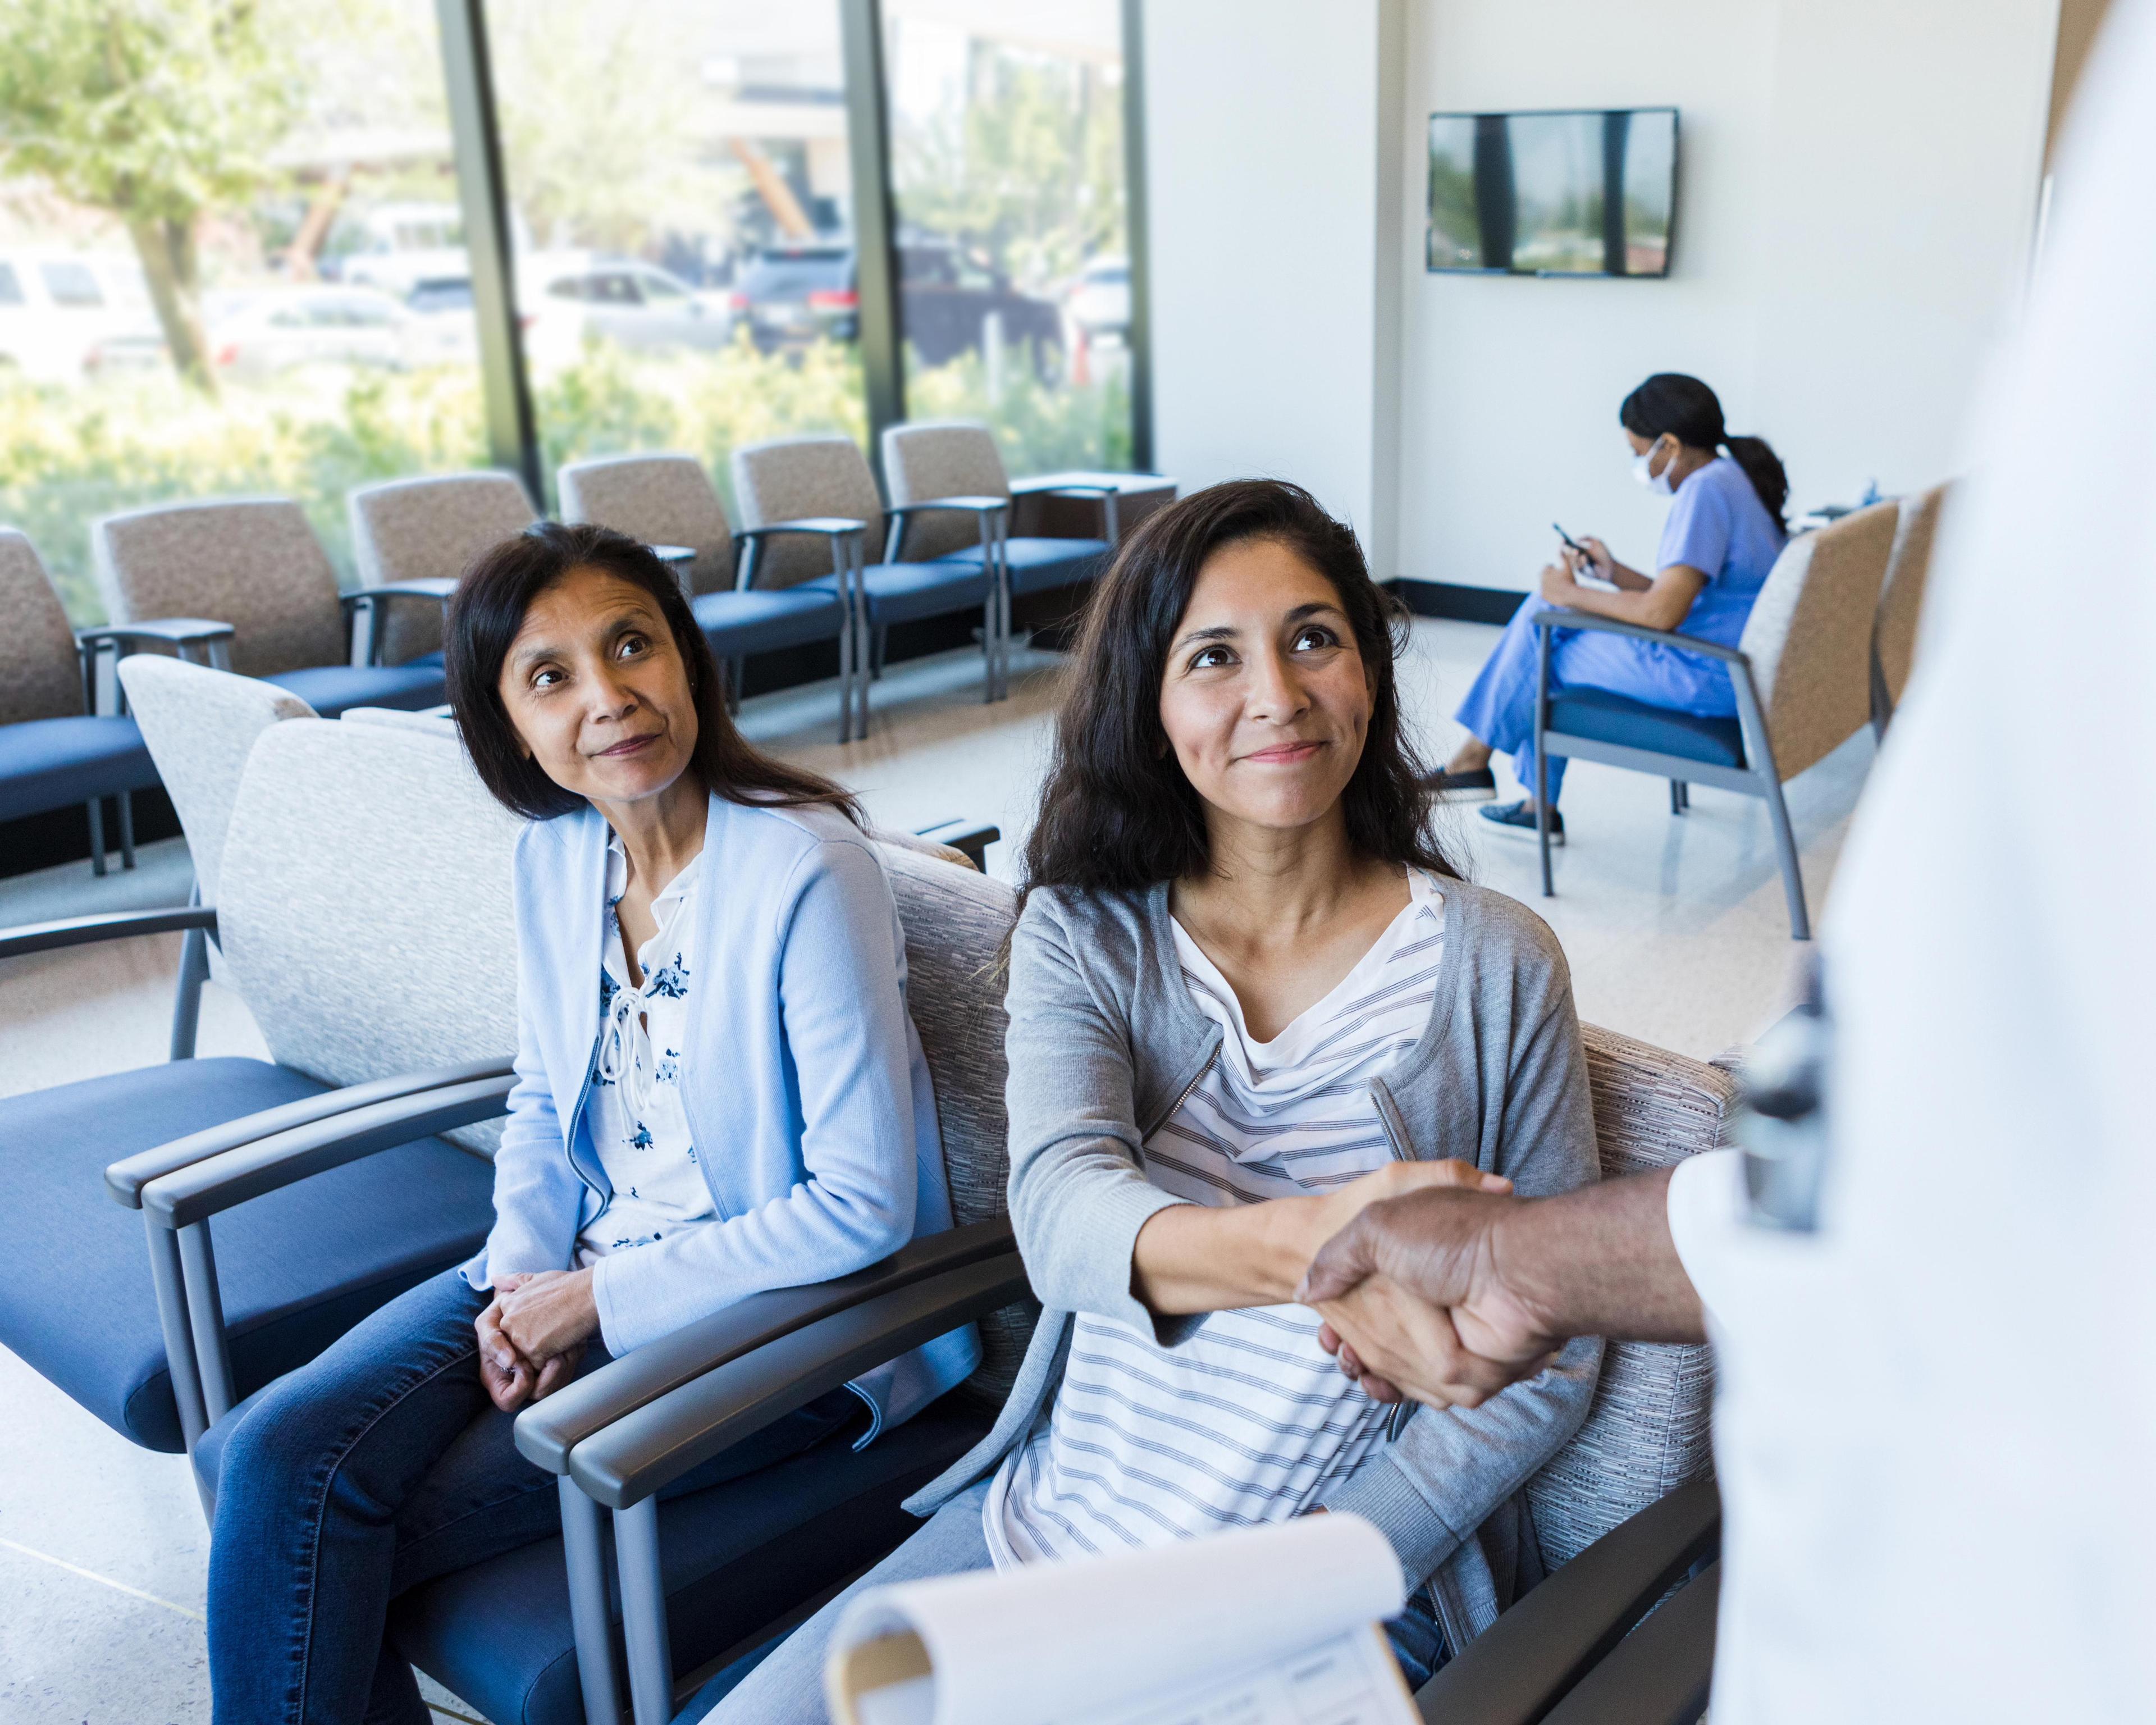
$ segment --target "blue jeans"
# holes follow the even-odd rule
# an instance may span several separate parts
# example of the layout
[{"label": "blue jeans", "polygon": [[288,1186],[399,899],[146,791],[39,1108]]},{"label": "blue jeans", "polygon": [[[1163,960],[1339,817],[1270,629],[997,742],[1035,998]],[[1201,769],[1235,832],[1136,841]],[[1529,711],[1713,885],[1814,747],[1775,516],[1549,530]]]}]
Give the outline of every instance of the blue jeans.
[{"label": "blue jeans", "polygon": [[[379,1308],[311,1363],[264,1389],[203,1440],[195,1464],[217,1486],[208,1586],[208,1645],[215,1725],[425,1725],[429,1717],[409,1668],[385,1643],[389,1601],[407,1589],[560,1532],[556,1476],[526,1461],[513,1444],[514,1417],[495,1409],[479,1378],[474,1319],[490,1301],[449,1270]],[[667,1497],[705,1488],[794,1455],[835,1432],[860,1406],[840,1389],[708,1462],[668,1489]],[[594,1342],[583,1369],[608,1358]]]},{"label": "blue jeans", "polygon": [[[1735,694],[1727,670],[1713,660],[1653,643],[1605,633],[1559,629],[1552,632],[1551,688],[1591,685],[1652,705],[1705,716],[1734,716]],[[1537,617],[1555,608],[1531,594],[1517,609],[1455,717],[1472,736],[1512,759],[1515,776],[1529,797],[1537,794],[1533,747],[1537,648]],[[1553,755],[1547,764],[1548,803],[1556,807],[1567,760]]]},{"label": "blue jeans", "polygon": [[[827,1725],[823,1676],[825,1655],[838,1619],[857,1594],[867,1588],[986,1569],[993,1563],[982,1528],[983,1509],[990,1481],[985,1478],[945,1503],[908,1541],[793,1631],[744,1674],[745,1661],[719,1674],[680,1715],[682,1722],[703,1721],[705,1725]],[[1419,1688],[1448,1658],[1442,1630],[1435,1620],[1426,1589],[1417,1589],[1400,1616],[1385,1625],[1409,1689]]]}]

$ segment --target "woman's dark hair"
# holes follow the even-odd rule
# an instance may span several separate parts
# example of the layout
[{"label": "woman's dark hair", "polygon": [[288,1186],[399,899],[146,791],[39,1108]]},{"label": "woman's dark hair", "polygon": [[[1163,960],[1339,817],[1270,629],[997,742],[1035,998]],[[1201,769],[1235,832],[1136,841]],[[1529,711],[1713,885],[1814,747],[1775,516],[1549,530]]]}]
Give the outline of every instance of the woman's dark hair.
[{"label": "woman's dark hair", "polygon": [[1159,700],[1171,645],[1206,560],[1225,546],[1257,539],[1276,542],[1321,572],[1335,590],[1373,687],[1372,711],[1362,753],[1342,798],[1349,841],[1361,855],[1451,877],[1459,874],[1434,835],[1424,767],[1403,730],[1394,660],[1404,640],[1405,613],[1372,581],[1358,540],[1303,488],[1277,480],[1245,480],[1212,485],[1152,514],[1132,536],[1090,599],[1065,681],[1048,773],[1024,858],[1025,886],[1131,891],[1205,871],[1210,857],[1202,801],[1181,768],[1159,721]]},{"label": "woman's dark hair", "polygon": [[1635,435],[1651,441],[1667,433],[1690,447],[1714,452],[1725,449],[1744,472],[1764,507],[1779,527],[1790,488],[1784,466],[1767,442],[1758,437],[1730,435],[1725,429],[1722,405],[1709,385],[1685,373],[1653,374],[1625,398],[1620,413],[1621,425]]},{"label": "woman's dark hair", "polygon": [[449,603],[444,633],[448,691],[465,747],[479,777],[495,798],[513,812],[536,821],[551,819],[585,806],[584,798],[557,784],[524,750],[499,693],[501,670],[532,603],[578,568],[596,568],[645,591],[658,605],[685,665],[698,718],[698,737],[690,766],[706,790],[733,802],[833,806],[859,824],[860,809],[850,794],[821,777],[767,757],[743,738],[727,712],[720,669],[674,575],[646,544],[601,526],[540,522],[486,550],[466,570]]}]

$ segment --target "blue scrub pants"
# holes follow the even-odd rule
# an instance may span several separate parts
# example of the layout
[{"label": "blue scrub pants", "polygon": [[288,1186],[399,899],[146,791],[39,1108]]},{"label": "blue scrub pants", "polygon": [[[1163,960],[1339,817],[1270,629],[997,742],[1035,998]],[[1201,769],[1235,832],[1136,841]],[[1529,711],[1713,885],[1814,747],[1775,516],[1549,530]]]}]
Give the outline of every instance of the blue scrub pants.
[{"label": "blue scrub pants", "polygon": [[[1551,689],[1580,685],[1604,689],[1648,704],[1705,716],[1734,716],[1737,710],[1727,670],[1714,660],[1653,643],[1604,632],[1555,629],[1551,654]],[[1474,736],[1512,759],[1514,773],[1529,797],[1536,794],[1533,747],[1537,645],[1537,617],[1558,609],[1532,594],[1519,606],[1455,717]],[[1548,763],[1549,806],[1557,804],[1567,760],[1553,755]]]}]

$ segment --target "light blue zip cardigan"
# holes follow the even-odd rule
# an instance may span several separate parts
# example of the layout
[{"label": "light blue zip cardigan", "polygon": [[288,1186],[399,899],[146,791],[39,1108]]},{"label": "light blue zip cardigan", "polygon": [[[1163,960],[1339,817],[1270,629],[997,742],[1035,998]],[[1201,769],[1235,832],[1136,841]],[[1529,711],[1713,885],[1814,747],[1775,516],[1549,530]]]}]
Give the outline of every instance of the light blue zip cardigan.
[{"label": "light blue zip cardigan", "polygon": [[[680,1094],[717,1219],[597,1261],[593,1283],[605,1347],[617,1356],[764,1290],[820,1282],[865,1268],[917,1235],[948,1230],[952,1218],[933,1093],[918,1034],[907,1012],[904,937],[891,890],[870,841],[835,810],[737,803],[711,798],[690,956],[692,987]],[[508,1115],[495,1160],[495,1222],[484,1250],[462,1269],[470,1285],[485,1290],[496,1276],[569,1267],[578,1234],[612,1195],[584,1114],[598,1024],[608,823],[589,806],[526,828],[514,848],[514,904],[519,947],[519,1045]],[[980,1358],[978,1333],[968,1325],[852,1383],[873,1413],[869,1437],[907,1418],[970,1373]]]}]

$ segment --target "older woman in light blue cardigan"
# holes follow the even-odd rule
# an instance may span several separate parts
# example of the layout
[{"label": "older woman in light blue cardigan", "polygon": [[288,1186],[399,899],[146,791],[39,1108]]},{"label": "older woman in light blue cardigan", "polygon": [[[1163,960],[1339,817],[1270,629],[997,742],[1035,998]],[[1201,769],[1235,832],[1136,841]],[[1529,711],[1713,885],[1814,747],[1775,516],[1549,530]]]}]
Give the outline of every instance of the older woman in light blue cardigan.
[{"label": "older woman in light blue cardigan", "polygon": [[[583,1369],[764,1291],[845,1276],[952,1222],[935,1108],[920,1040],[906,1010],[904,938],[889,883],[844,793],[751,749],[726,718],[716,664],[670,574],[645,547],[600,528],[542,525],[493,550],[463,580],[448,621],[449,683],[471,762],[495,797],[531,821],[515,849],[520,1033],[516,1083],[495,1164],[495,1221],[481,1253],[385,1305],[206,1440],[198,1464],[218,1471],[209,1591],[213,1705],[219,1725],[424,1725],[413,1676],[382,1640],[389,1600],[406,1589],[557,1531],[555,1481],[516,1452],[513,1414]],[[979,1358],[968,1326],[834,1391],[677,1481],[671,1496],[731,1480],[850,1431],[864,1444],[965,1378]]]}]

